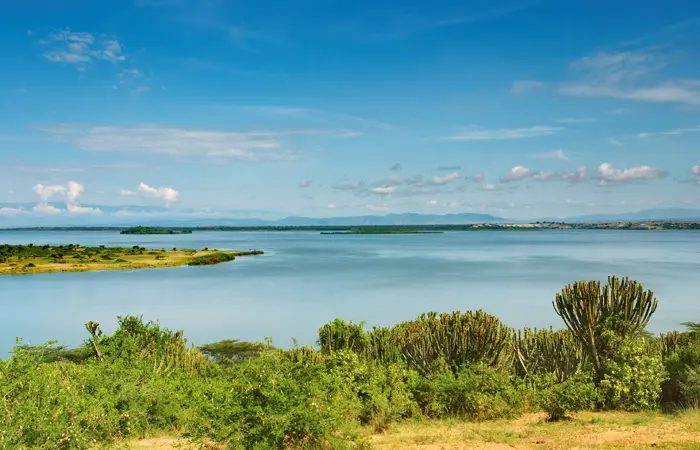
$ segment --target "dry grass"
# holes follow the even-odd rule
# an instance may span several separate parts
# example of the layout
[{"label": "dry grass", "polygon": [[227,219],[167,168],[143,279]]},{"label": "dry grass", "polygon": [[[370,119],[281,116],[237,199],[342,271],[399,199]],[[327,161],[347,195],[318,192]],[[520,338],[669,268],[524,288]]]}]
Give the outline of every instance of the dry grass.
[{"label": "dry grass", "polygon": [[543,414],[530,414],[515,420],[478,423],[470,423],[451,421],[437,421],[397,424],[385,434],[373,436],[373,447],[377,449],[420,449],[424,450],[481,449],[613,449],[617,448],[634,449],[653,447],[667,449],[700,449],[700,412],[690,412],[676,416],[647,413],[606,412],[602,413],[579,413],[573,420],[556,423],[547,423]]},{"label": "dry grass", "polygon": [[[62,272],[78,272],[112,270],[123,270],[172,267],[182,266],[186,265],[195,258],[218,253],[225,253],[240,256],[246,252],[222,252],[218,250],[197,251],[185,250],[155,250],[156,254],[147,254],[155,252],[150,250],[143,254],[135,255],[124,253],[116,253],[112,260],[88,261],[67,257],[63,263],[56,263],[50,258],[28,258],[18,261],[11,259],[4,263],[0,263],[0,274],[28,274]],[[117,262],[117,259],[123,260],[127,262]],[[36,267],[27,267],[31,263]],[[82,250],[78,249],[78,253]]]},{"label": "dry grass", "polygon": [[[432,450],[478,449],[485,450],[518,449],[646,449],[650,448],[667,449],[700,449],[700,410],[677,415],[666,415],[651,413],[633,413],[613,412],[577,414],[573,420],[556,423],[547,423],[543,414],[529,414],[514,420],[503,420],[480,423],[455,421],[435,421],[407,422],[395,424],[384,434],[374,434],[368,429],[373,449]],[[162,450],[202,448],[175,437],[157,437],[129,442],[126,448],[134,450],[151,449]],[[212,445],[204,448],[218,448]]]}]

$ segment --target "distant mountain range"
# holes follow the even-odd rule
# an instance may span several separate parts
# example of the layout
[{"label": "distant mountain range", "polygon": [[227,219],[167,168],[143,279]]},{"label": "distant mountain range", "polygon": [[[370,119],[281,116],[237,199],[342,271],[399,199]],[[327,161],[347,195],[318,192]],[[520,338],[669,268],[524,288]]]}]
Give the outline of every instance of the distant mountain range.
[{"label": "distant mountain range", "polygon": [[[677,208],[653,209],[624,213],[587,215],[562,218],[537,218],[529,220],[514,220],[487,214],[468,213],[448,214],[423,214],[413,213],[322,218],[292,216],[284,218],[267,211],[219,211],[210,213],[198,211],[170,210],[164,207],[144,206],[119,206],[85,205],[99,208],[104,214],[96,215],[83,215],[59,214],[51,216],[43,216],[40,221],[33,215],[0,216],[0,228],[16,227],[57,226],[132,226],[136,225],[155,226],[242,226],[250,227],[265,226],[347,226],[438,225],[482,223],[507,223],[545,221],[562,222],[604,222],[668,220],[700,220],[700,210],[679,209]],[[29,212],[35,204],[0,204],[0,207],[20,208]],[[57,203],[53,206],[60,208],[65,205]]]}]

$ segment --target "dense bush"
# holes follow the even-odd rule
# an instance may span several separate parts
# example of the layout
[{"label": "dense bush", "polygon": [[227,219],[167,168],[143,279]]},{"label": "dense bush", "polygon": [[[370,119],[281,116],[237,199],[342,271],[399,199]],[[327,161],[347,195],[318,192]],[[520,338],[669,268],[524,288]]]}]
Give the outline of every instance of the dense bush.
[{"label": "dense bush", "polygon": [[635,411],[658,408],[661,394],[661,386],[667,377],[660,354],[649,348],[647,341],[641,338],[622,338],[612,335],[608,332],[607,338],[616,346],[617,350],[613,358],[604,362],[604,374],[600,384],[603,405],[609,409],[619,409],[631,411]]},{"label": "dense bush", "polygon": [[665,358],[664,363],[669,375],[669,379],[662,385],[663,393],[662,397],[665,404],[670,408],[674,409],[686,407],[700,407],[700,338],[694,338],[685,345],[677,348]]},{"label": "dense bush", "polygon": [[586,372],[580,372],[570,377],[563,382],[559,382],[555,374],[553,373],[543,377],[539,380],[538,387],[536,394],[536,403],[543,410],[548,413],[549,420],[554,421],[565,419],[567,412],[575,412],[594,408],[599,403],[600,397],[599,392],[595,385],[592,373]]}]

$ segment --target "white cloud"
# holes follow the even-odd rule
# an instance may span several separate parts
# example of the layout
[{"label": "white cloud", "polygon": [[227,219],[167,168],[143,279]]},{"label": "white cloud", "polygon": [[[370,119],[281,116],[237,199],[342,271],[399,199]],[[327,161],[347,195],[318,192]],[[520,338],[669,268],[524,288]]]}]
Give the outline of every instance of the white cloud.
[{"label": "white cloud", "polygon": [[546,181],[554,178],[558,176],[557,172],[551,171],[542,171],[544,172],[538,172],[532,177],[536,180],[541,181]]},{"label": "white cloud", "polygon": [[394,186],[385,185],[376,187],[370,189],[371,192],[376,194],[385,195],[390,195],[394,193],[397,189],[397,186]]},{"label": "white cloud", "polygon": [[522,180],[533,176],[533,172],[529,169],[523,166],[514,166],[509,172],[505,174],[500,177],[500,181],[503,183],[514,181]]},{"label": "white cloud", "polygon": [[687,133],[696,132],[700,132],[700,125],[694,126],[696,127],[679,128],[667,131],[659,132],[645,132],[639,133],[631,137],[641,139],[647,139],[651,137],[657,136],[672,135],[681,135]]},{"label": "white cloud", "polygon": [[462,202],[458,201],[451,201],[446,205],[449,207],[454,208],[458,207],[462,205]]},{"label": "white cloud", "polygon": [[139,184],[138,189],[139,193],[145,197],[152,198],[160,199],[167,206],[179,200],[179,192],[174,189],[170,187],[155,188],[147,185],[143,182]]},{"label": "white cloud", "polygon": [[301,180],[298,185],[299,188],[306,188],[310,186],[312,182],[311,180],[305,179],[303,180]]},{"label": "white cloud", "polygon": [[442,177],[436,176],[432,178],[431,182],[435,185],[443,185],[448,184],[456,180],[460,177],[459,173],[455,172],[449,174]]},{"label": "white cloud", "polygon": [[131,196],[136,195],[136,192],[131,190],[123,189],[122,188],[119,192],[120,195],[127,196]]},{"label": "white cloud", "polygon": [[535,80],[520,80],[514,82],[511,87],[510,92],[514,94],[521,94],[526,93],[540,89],[544,87],[545,83]]},{"label": "white cloud", "polygon": [[626,182],[638,180],[659,178],[665,175],[665,172],[661,169],[649,166],[637,166],[626,169],[614,169],[613,164],[605,162],[599,165],[597,170],[598,178],[604,182]]},{"label": "white cloud", "polygon": [[700,165],[695,165],[691,167],[691,169],[692,179],[694,183],[700,185]]},{"label": "white cloud", "polygon": [[78,205],[77,200],[84,190],[84,186],[74,181],[68,181],[68,188],[66,194],[66,208],[69,213],[80,214],[101,214],[100,208],[84,207]]},{"label": "white cloud", "polygon": [[24,212],[22,209],[7,207],[0,207],[0,217],[11,217],[15,216]]},{"label": "white cloud", "polygon": [[472,180],[478,183],[480,183],[484,182],[485,178],[484,174],[480,172],[472,176]]},{"label": "white cloud", "polygon": [[530,138],[553,135],[558,133],[563,129],[562,127],[540,126],[534,126],[527,128],[499,129],[475,130],[467,130],[448,136],[441,138],[442,141],[462,141],[485,140],[506,140]]},{"label": "white cloud", "polygon": [[569,160],[569,157],[565,153],[564,149],[557,149],[549,152],[534,154],[530,156],[534,158],[546,159],[550,159]]},{"label": "white cloud", "polygon": [[589,97],[608,97],[621,99],[662,103],[680,103],[692,105],[700,105],[700,82],[695,79],[673,79],[657,82],[658,76],[650,76],[667,65],[666,59],[661,55],[648,52],[628,52],[614,53],[599,53],[579,59],[571,64],[572,69],[584,77],[581,81],[559,84],[557,92],[567,95]]},{"label": "white cloud", "polygon": [[92,34],[85,32],[74,32],[67,28],[67,29],[51,33],[46,40],[42,41],[43,44],[49,45],[53,48],[45,53],[43,57],[52,62],[56,62],[68,64],[75,64],[83,67],[87,64],[91,63],[95,60],[104,60],[112,63],[116,63],[125,60],[120,43],[114,39],[103,37],[97,39]]},{"label": "white cloud", "polygon": [[32,211],[36,213],[50,215],[59,214],[63,211],[51,205],[43,203],[37,203],[32,209]]},{"label": "white cloud", "polygon": [[426,204],[429,205],[433,206],[438,204],[438,201],[433,199],[434,200],[430,200],[426,201]]},{"label": "white cloud", "polygon": [[624,143],[617,139],[613,138],[609,138],[608,141],[612,145],[621,147],[624,146]]},{"label": "white cloud", "polygon": [[109,126],[87,126],[80,124],[60,124],[43,130],[58,141],[74,143],[83,150],[102,151],[136,152],[180,156],[196,156],[223,159],[248,160],[277,160],[294,159],[297,155],[286,147],[286,141],[305,136],[333,136],[340,137],[357,136],[357,132],[344,129],[305,129],[273,131],[230,132],[177,128],[160,125],[140,125],[131,127]]},{"label": "white cloud", "polygon": [[57,194],[63,193],[65,191],[65,187],[60,185],[56,185],[48,186],[41,184],[36,184],[33,188],[34,192],[39,196],[40,202],[47,203],[49,199],[53,196]]},{"label": "white cloud", "polygon": [[335,209],[338,207],[334,204],[329,204],[325,207],[328,209]]},{"label": "white cloud", "polygon": [[385,212],[389,210],[388,206],[384,205],[367,205],[366,207],[369,211],[378,212]]},{"label": "white cloud", "polygon": [[482,183],[480,187],[482,189],[480,190],[488,191],[492,191],[499,190],[499,187],[495,185],[487,183]]},{"label": "white cloud", "polygon": [[566,118],[562,118],[555,121],[558,123],[570,124],[574,124],[589,123],[595,122],[599,119],[593,118],[576,118],[568,117]]},{"label": "white cloud", "polygon": [[567,170],[560,174],[562,180],[572,182],[576,182],[583,181],[587,179],[588,173],[588,168],[584,165],[580,165],[575,171],[571,172]]}]

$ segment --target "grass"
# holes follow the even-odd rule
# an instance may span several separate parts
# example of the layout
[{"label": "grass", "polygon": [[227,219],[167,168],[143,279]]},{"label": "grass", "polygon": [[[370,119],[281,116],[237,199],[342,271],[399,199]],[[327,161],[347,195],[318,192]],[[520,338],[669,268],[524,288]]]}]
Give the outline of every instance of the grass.
[{"label": "grass", "polygon": [[[531,413],[514,420],[499,420],[479,423],[454,420],[430,420],[401,422],[394,424],[385,433],[377,434],[369,427],[364,431],[373,449],[383,450],[396,449],[446,450],[471,448],[478,449],[560,449],[567,448],[590,449],[647,449],[651,447],[662,449],[700,449],[700,432],[696,429],[700,419],[700,411],[691,411],[677,415],[666,415],[654,413],[605,412],[587,412],[578,414],[570,421],[555,423],[547,422],[543,413]],[[122,448],[133,449],[155,448],[161,450],[181,448],[191,448],[188,441],[175,435],[161,435],[143,439],[125,442]],[[205,448],[222,448],[210,443]]]},{"label": "grass", "polygon": [[154,250],[135,252],[130,248],[99,248],[100,253],[94,253],[94,249],[78,247],[68,252],[60,259],[44,256],[9,257],[5,262],[0,263],[0,275],[7,274],[29,274],[63,272],[77,272],[115,270],[124,270],[173,267],[189,265],[200,265],[215,264],[234,260],[237,256],[244,256],[262,254],[262,251],[256,250],[243,252],[239,251],[224,252],[217,250],[190,250],[186,249],[160,250]]},{"label": "grass", "polygon": [[495,449],[519,448],[526,449],[550,449],[569,448],[592,449],[612,448],[638,449],[651,447],[673,449],[700,449],[700,434],[696,428],[700,418],[700,411],[690,411],[679,415],[665,415],[652,413],[600,412],[587,412],[576,414],[573,420],[556,423],[546,422],[544,413],[529,414],[514,420],[502,420],[478,423],[453,421],[430,421],[397,423],[384,434],[371,436],[374,449],[453,449],[472,448]]}]

